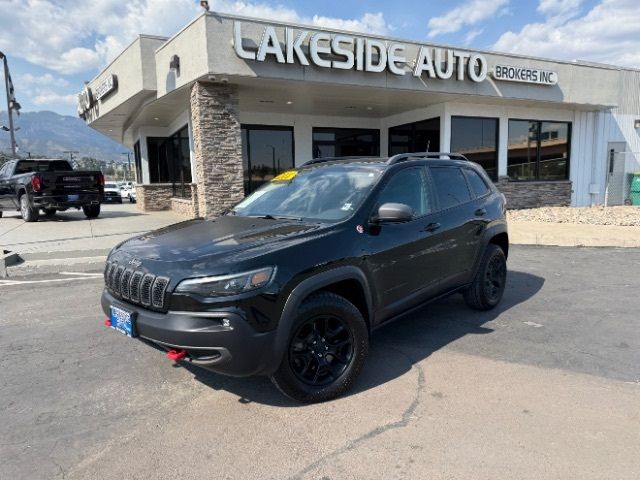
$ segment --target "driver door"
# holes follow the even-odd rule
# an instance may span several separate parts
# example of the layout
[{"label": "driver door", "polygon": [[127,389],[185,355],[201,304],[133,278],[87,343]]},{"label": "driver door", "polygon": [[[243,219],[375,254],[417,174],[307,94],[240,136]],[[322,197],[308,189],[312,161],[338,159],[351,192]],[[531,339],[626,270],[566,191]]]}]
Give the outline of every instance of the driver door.
[{"label": "driver door", "polygon": [[430,190],[426,167],[418,166],[403,169],[395,173],[384,186],[377,197],[372,214],[376,213],[380,205],[391,202],[406,204],[414,210],[413,220],[400,223],[373,224],[369,230],[368,245],[369,255],[366,262],[374,284],[374,290],[379,313],[376,323],[383,321],[416,305],[436,294],[446,258],[441,252],[442,232],[438,226],[432,193]]},{"label": "driver door", "polygon": [[14,199],[15,195],[10,182],[10,174],[13,170],[13,166],[15,162],[9,162],[4,164],[0,170],[0,210],[7,211],[15,211],[17,207]]}]

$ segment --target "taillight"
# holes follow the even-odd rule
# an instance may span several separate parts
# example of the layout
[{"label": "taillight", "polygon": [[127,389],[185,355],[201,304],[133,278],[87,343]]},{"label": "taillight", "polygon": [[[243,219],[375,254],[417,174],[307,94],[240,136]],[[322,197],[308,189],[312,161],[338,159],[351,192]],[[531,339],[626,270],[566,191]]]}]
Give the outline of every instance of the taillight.
[{"label": "taillight", "polygon": [[99,187],[104,188],[105,183],[105,179],[103,174],[101,172],[98,176],[98,181]]},{"label": "taillight", "polygon": [[35,192],[39,192],[40,191],[42,187],[42,183],[40,178],[37,174],[32,176],[31,183],[32,187]]}]

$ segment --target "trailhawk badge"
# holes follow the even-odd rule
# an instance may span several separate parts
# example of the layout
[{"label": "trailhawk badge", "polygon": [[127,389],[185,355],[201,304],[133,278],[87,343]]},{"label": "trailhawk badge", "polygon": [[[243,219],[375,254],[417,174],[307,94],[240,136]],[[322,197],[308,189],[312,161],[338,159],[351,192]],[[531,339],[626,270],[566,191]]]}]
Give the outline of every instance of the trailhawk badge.
[{"label": "trailhawk badge", "polygon": [[130,265],[136,268],[140,267],[142,265],[142,261],[136,258],[132,258],[128,263]]}]

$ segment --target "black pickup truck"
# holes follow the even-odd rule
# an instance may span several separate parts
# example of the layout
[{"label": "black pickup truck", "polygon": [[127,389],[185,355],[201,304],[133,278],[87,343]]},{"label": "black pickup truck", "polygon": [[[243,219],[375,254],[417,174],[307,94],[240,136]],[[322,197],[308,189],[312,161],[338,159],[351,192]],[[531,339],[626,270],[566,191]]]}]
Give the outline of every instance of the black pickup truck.
[{"label": "black pickup truck", "polygon": [[100,206],[104,193],[104,175],[99,171],[74,171],[68,161],[57,159],[21,159],[8,161],[0,169],[0,218],[4,211],[15,211],[19,210],[24,221],[31,222],[37,221],[41,211],[47,216],[52,216],[58,211],[64,211],[70,208],[82,209],[87,218],[96,218],[100,213]]}]

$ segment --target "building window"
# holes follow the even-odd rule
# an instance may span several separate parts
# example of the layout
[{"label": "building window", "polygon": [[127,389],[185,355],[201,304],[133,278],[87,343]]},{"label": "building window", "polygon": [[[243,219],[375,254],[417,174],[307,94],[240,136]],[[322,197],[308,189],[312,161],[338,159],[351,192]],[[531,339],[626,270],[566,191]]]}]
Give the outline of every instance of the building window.
[{"label": "building window", "polygon": [[557,122],[518,120],[509,120],[508,165],[508,175],[511,180],[519,181],[538,180],[567,180],[569,176],[571,122]]},{"label": "building window", "polygon": [[133,152],[134,150],[134,160],[135,168],[136,182],[141,185],[142,181],[142,164],[140,147],[140,143],[138,140],[134,145]]},{"label": "building window", "polygon": [[388,152],[389,156],[397,154],[415,152],[426,152],[424,151],[437,152],[440,150],[440,118],[436,117],[418,122],[396,126],[389,129],[389,147]]},{"label": "building window", "polygon": [[278,174],[294,167],[294,148],[293,127],[285,126],[250,125],[241,125],[244,177],[244,186],[245,194],[249,194],[263,184],[271,180]]},{"label": "building window", "polygon": [[188,127],[186,126],[169,137],[147,137],[150,183],[171,183],[173,188],[173,195],[179,197],[185,197],[189,198],[191,195],[190,185],[192,179]]},{"label": "building window", "polygon": [[352,156],[371,156],[376,157],[380,155],[380,131],[375,129],[335,128],[313,128],[313,158]]},{"label": "building window", "polygon": [[452,116],[451,121],[451,152],[463,154],[470,160],[479,164],[484,168],[490,178],[497,181],[498,173],[498,118],[492,118],[469,117],[459,116]]}]

